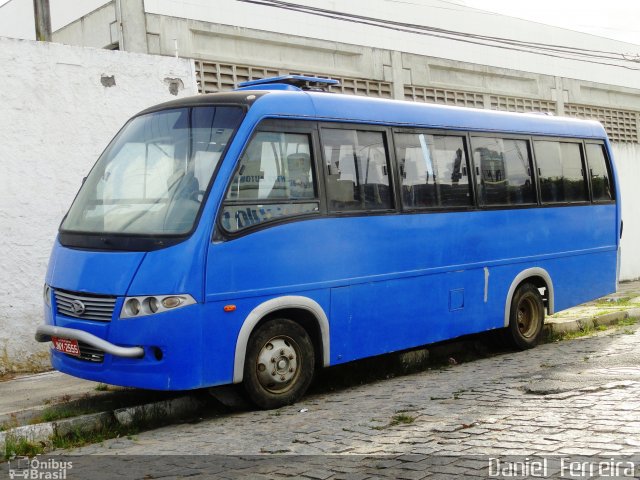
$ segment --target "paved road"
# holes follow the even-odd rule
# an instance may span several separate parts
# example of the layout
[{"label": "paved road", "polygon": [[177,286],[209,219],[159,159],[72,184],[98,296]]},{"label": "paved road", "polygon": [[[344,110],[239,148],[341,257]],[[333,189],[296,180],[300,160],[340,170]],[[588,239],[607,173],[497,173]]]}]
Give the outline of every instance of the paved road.
[{"label": "paved road", "polygon": [[[295,405],[275,411],[258,411],[230,414],[204,420],[198,423],[175,425],[140,434],[131,439],[116,439],[74,450],[72,454],[164,455],[210,454],[224,457],[203,457],[190,460],[187,467],[175,457],[138,457],[135,462],[120,462],[130,468],[133,464],[141,479],[146,469],[159,462],[165,465],[161,476],[214,474],[219,477],[279,478],[285,476],[316,478],[419,478],[458,475],[488,477],[487,456],[534,455],[619,457],[640,454],[640,331],[637,325],[587,338],[542,345],[527,352],[510,352],[483,359],[328,392],[314,393]],[[227,455],[261,455],[257,458],[241,458]],[[639,461],[634,475],[640,475]]]}]

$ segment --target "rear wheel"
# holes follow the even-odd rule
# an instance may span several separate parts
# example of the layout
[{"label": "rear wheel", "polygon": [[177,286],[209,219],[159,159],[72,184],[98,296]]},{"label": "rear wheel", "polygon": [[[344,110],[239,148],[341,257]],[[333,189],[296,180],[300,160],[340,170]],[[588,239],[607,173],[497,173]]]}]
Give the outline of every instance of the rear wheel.
[{"label": "rear wheel", "polygon": [[514,345],[520,349],[526,349],[534,347],[538,342],[543,327],[545,314],[543,300],[537,288],[533,284],[527,283],[520,286],[516,291],[512,299],[510,313],[510,319],[508,329],[508,336]]},{"label": "rear wheel", "polygon": [[286,319],[274,319],[260,326],[250,337],[245,360],[243,384],[250,399],[259,407],[265,409],[271,409],[294,403],[304,394],[312,380],[314,368],[314,349],[310,338],[305,329],[293,321]]}]

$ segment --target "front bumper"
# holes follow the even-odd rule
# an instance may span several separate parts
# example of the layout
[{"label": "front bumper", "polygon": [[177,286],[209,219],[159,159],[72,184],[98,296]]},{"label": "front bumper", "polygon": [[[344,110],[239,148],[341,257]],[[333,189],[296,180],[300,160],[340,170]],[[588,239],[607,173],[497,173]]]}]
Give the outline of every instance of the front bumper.
[{"label": "front bumper", "polygon": [[81,330],[63,327],[59,327],[51,325],[41,325],[37,327],[35,337],[36,341],[44,343],[51,341],[51,337],[58,337],[68,339],[72,339],[80,341],[114,356],[128,358],[140,358],[144,356],[144,349],[141,347],[123,347],[115,345],[88,332]]}]

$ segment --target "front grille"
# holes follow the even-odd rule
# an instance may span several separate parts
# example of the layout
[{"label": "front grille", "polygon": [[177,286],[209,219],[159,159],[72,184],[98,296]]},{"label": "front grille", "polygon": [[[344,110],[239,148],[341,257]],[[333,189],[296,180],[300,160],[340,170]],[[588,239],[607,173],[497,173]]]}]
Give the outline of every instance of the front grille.
[{"label": "front grille", "polygon": [[77,318],[104,321],[111,321],[116,301],[116,297],[74,293],[60,290],[54,290],[57,309],[60,314]]},{"label": "front grille", "polygon": [[80,353],[78,356],[66,354],[72,358],[98,363],[103,363],[105,352],[85,343],[78,341],[78,344]]}]

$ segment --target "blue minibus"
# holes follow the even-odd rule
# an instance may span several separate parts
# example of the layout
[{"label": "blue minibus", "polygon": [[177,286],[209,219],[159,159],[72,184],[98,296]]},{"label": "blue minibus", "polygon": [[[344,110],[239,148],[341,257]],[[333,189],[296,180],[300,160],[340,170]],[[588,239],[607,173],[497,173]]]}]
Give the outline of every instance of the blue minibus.
[{"label": "blue minibus", "polygon": [[44,287],[44,324],[37,327],[36,340],[51,343],[51,366],[70,375],[110,384],[161,390],[184,390],[235,384],[259,408],[274,408],[298,401],[309,385],[316,369],[484,331],[501,329],[516,348],[534,347],[540,336],[546,315],[616,291],[621,229],[620,199],[610,145],[603,127],[596,122],[536,114],[511,113],[340,95],[325,90],[337,81],[296,75],[247,82],[235,91],[179,99],[146,109],[127,122],[93,166],[61,224],[52,251]]}]

